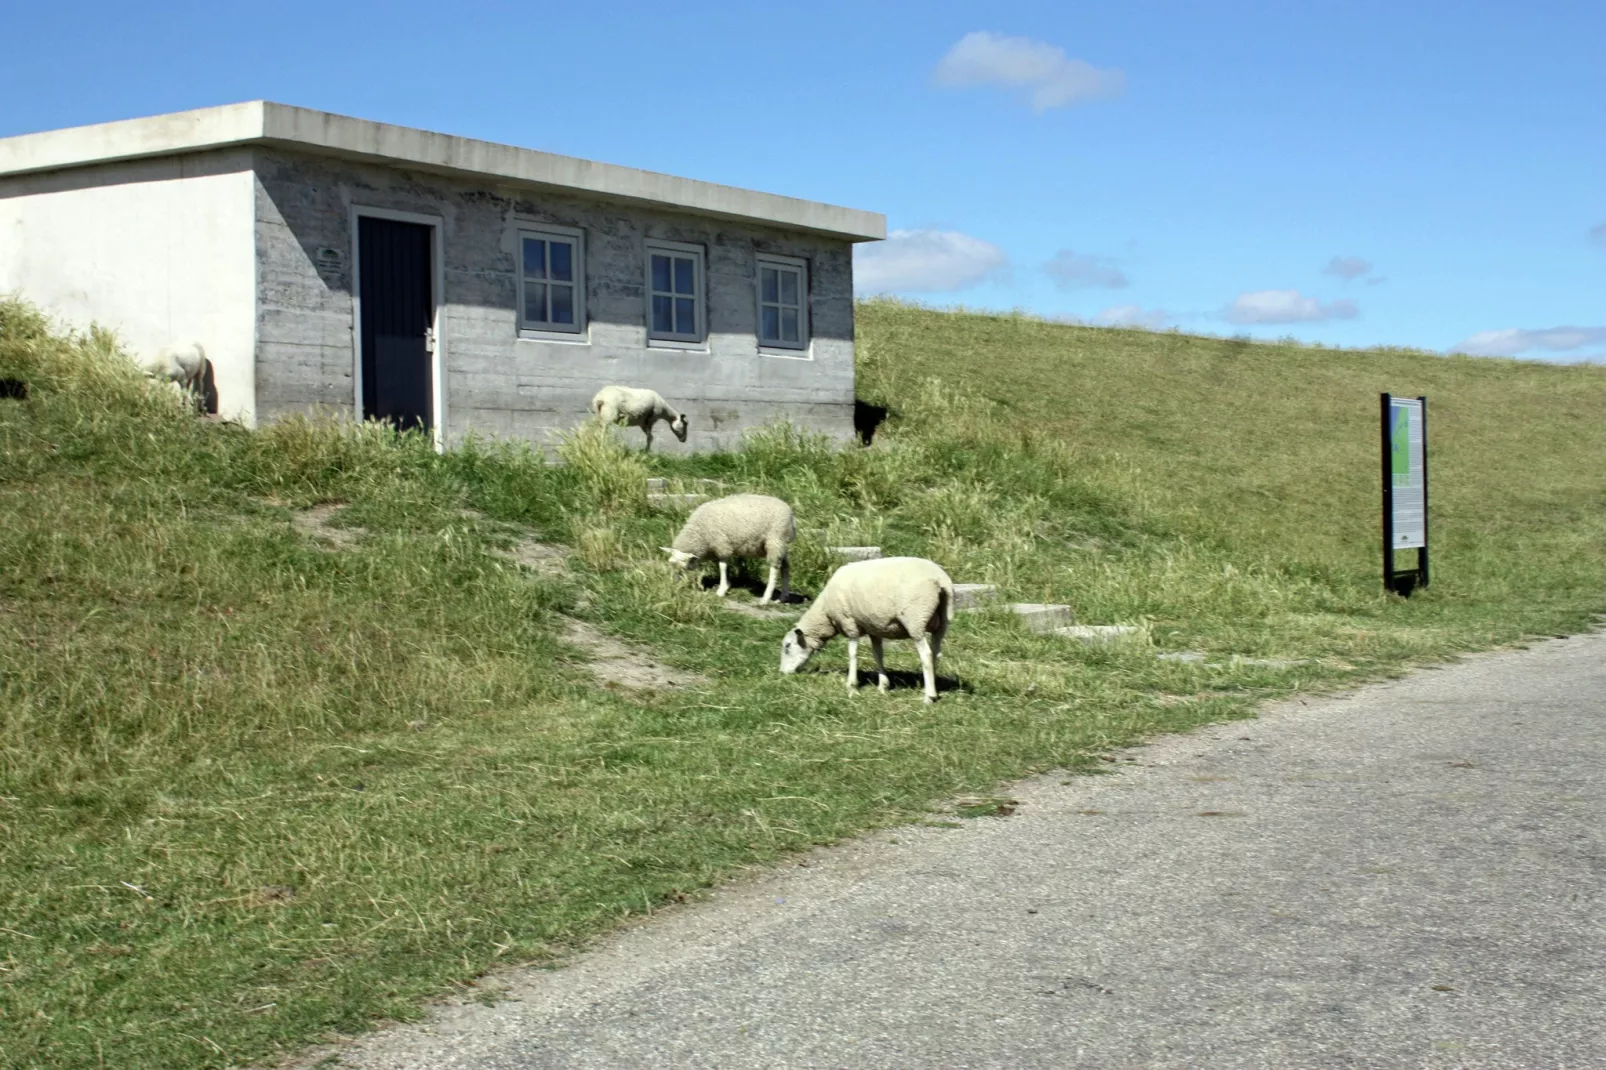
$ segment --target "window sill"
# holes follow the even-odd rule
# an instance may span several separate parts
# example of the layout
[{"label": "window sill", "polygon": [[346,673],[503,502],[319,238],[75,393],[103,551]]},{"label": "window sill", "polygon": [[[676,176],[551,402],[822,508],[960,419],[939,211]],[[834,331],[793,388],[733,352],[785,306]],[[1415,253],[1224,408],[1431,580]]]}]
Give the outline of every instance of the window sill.
[{"label": "window sill", "polygon": [[684,352],[695,352],[706,353],[710,352],[709,344],[706,340],[696,341],[654,338],[648,338],[646,348]]},{"label": "window sill", "polygon": [[811,346],[794,348],[763,344],[758,345],[758,352],[760,356],[778,357],[790,359],[811,361],[814,359]]},{"label": "window sill", "polygon": [[517,339],[522,340],[577,345],[590,345],[589,331],[573,332],[543,331],[521,328],[517,332]]}]

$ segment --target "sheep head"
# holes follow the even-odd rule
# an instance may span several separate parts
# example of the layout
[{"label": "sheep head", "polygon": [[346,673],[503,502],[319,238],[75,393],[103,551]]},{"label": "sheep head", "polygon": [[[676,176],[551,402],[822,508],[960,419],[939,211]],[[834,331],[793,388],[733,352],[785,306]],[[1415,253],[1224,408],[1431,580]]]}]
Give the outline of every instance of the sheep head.
[{"label": "sheep head", "polygon": [[824,643],[811,639],[800,627],[794,627],[787,632],[782,642],[780,668],[781,674],[793,674],[801,668]]},{"label": "sheep head", "polygon": [[688,430],[688,421],[685,414],[679,414],[670,424],[670,429],[681,443],[686,441]]},{"label": "sheep head", "polygon": [[661,550],[665,551],[668,556],[668,563],[672,566],[688,571],[698,560],[697,555],[669,547],[660,546]]}]

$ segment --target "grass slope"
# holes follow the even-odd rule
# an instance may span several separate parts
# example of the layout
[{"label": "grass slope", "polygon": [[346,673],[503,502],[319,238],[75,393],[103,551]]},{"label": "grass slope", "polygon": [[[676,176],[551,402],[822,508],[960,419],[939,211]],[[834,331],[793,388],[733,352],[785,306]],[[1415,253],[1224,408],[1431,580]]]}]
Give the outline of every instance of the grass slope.
[{"label": "grass slope", "polygon": [[[872,449],[837,452],[780,427],[752,437],[741,452],[676,461],[628,455],[593,433],[563,443],[567,466],[483,442],[437,456],[417,437],[296,419],[253,434],[184,417],[133,375],[107,336],[59,337],[23,305],[0,303],[0,374],[32,382],[28,401],[0,400],[0,1067],[206,1068],[248,1062],[393,1015],[500,962],[551,961],[591,934],[794,849],[918,815],[934,802],[1040,768],[1089,768],[1111,744],[1250,712],[1264,698],[1394,671],[1413,661],[1583,626],[1606,606],[1605,376],[1597,369],[1314,349],[1086,328],[873,303],[860,307],[861,396],[894,409]],[[647,510],[641,484],[648,473],[783,494],[802,518],[793,586],[814,592],[829,572],[825,545],[864,542],[936,558],[959,580],[994,580],[1016,599],[1072,602],[1084,622],[1145,621],[1147,642],[1100,650],[1028,634],[1002,615],[962,615],[949,636],[944,701],[922,708],[906,643],[893,646],[902,686],[889,695],[844,693],[840,643],[796,679],[774,672],[782,624],[725,612],[658,564],[677,520]],[[1376,557],[1376,392],[1431,395],[1436,553],[1434,588],[1406,602],[1380,593]],[[639,695],[599,688],[561,634],[564,614],[584,619],[710,681],[684,690]],[[574,549],[566,574],[520,569],[496,554],[530,531]],[[1161,663],[1156,647],[1315,659],[1295,668]],[[345,550],[296,530],[296,511],[335,500],[351,537]]]}]

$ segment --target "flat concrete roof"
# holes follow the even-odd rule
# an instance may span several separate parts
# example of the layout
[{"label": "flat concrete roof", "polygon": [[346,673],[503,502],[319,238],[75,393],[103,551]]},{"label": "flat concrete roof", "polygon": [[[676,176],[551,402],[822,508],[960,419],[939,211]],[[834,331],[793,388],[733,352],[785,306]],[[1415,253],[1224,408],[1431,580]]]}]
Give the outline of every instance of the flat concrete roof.
[{"label": "flat concrete roof", "polygon": [[884,239],[886,232],[884,215],[494,143],[348,117],[260,100],[143,118],[49,131],[0,139],[0,176],[64,170],[98,164],[191,153],[244,145],[264,145],[366,161],[484,181],[588,194],[605,199],[664,207],[693,214],[760,223],[832,236],[854,242]]}]

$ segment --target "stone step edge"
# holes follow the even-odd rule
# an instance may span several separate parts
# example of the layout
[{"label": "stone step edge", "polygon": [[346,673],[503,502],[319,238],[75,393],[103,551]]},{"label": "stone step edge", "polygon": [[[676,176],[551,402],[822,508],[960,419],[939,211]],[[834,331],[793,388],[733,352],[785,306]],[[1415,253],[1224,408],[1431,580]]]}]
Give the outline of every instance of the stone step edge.
[{"label": "stone step edge", "polygon": [[648,505],[657,508],[688,508],[709,500],[709,496],[705,494],[691,493],[668,493],[655,492],[647,494]]},{"label": "stone step edge", "polygon": [[[648,494],[665,493],[670,480],[666,477],[647,477],[645,481],[645,489]],[[705,488],[718,489],[723,488],[724,484],[716,480],[699,478],[691,480],[679,480],[682,484],[697,485]]]}]

